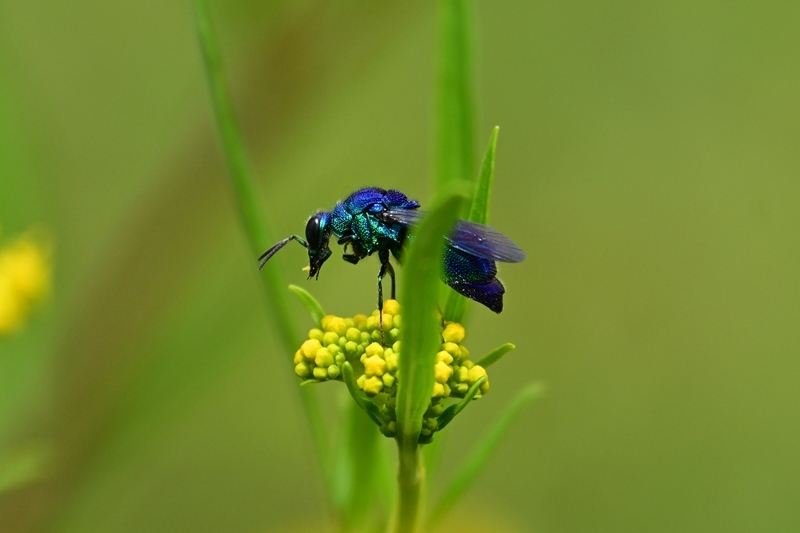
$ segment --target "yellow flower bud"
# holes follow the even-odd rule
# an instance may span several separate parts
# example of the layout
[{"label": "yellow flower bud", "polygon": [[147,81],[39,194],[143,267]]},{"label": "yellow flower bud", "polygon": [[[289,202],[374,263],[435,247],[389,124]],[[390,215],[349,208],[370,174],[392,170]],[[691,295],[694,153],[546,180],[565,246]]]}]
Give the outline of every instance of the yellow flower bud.
[{"label": "yellow flower bud", "polygon": [[328,376],[326,368],[315,367],[313,370],[313,375],[315,379],[320,380],[327,380]]},{"label": "yellow flower bud", "polygon": [[346,332],[346,337],[348,341],[359,342],[361,339],[361,331],[355,328],[356,327],[350,327]]},{"label": "yellow flower bud", "polygon": [[397,340],[392,346],[393,351],[396,353],[400,353],[400,351],[401,341]]},{"label": "yellow flower bud", "polygon": [[460,366],[456,372],[456,381],[461,382],[466,382],[468,379],[468,375],[469,369],[463,366]]},{"label": "yellow flower bud", "polygon": [[400,305],[395,299],[385,300],[383,308],[384,312],[393,315],[397,315],[400,311]]},{"label": "yellow flower bud", "polygon": [[368,356],[377,355],[382,356],[384,352],[384,348],[378,343],[373,342],[366,347],[365,352]]},{"label": "yellow flower bud", "polygon": [[323,328],[329,332],[335,333],[338,335],[344,335],[347,329],[347,324],[343,318],[331,315],[328,315],[322,319],[322,324]]},{"label": "yellow flower bud", "polygon": [[319,340],[313,338],[306,341],[302,344],[301,349],[305,357],[310,360],[314,360],[317,352],[322,346]]},{"label": "yellow flower bud", "polygon": [[439,398],[444,396],[444,387],[442,383],[436,382],[433,384],[432,398]]},{"label": "yellow flower bud", "polygon": [[434,369],[435,380],[440,383],[444,384],[448,381],[453,373],[453,368],[441,360],[435,364]]},{"label": "yellow flower bud", "polygon": [[358,349],[358,345],[354,342],[352,341],[348,341],[345,345],[344,350],[347,354],[352,356],[356,354]]},{"label": "yellow flower bud", "polygon": [[339,367],[335,365],[330,365],[327,369],[328,378],[331,379],[335,379],[340,375],[341,371]]},{"label": "yellow flower bud", "polygon": [[463,361],[469,359],[470,355],[470,354],[468,350],[465,346],[461,345],[459,346],[460,352],[460,360]]},{"label": "yellow flower bud", "polygon": [[401,315],[397,314],[394,317],[393,321],[394,325],[396,328],[400,328],[401,326]]},{"label": "yellow flower bud", "polygon": [[447,342],[442,345],[443,350],[447,352],[455,358],[460,357],[460,350],[457,344],[451,342]]},{"label": "yellow flower bud", "polygon": [[482,366],[475,365],[469,369],[468,374],[468,382],[472,385],[480,378],[487,375],[486,371]]},{"label": "yellow flower bud", "polygon": [[311,369],[308,364],[304,362],[299,362],[295,367],[295,373],[301,378],[305,379],[309,378],[312,374]]},{"label": "yellow flower bud", "polygon": [[303,361],[303,354],[302,350],[297,350],[294,356],[293,360],[294,364],[298,364]]},{"label": "yellow flower bud", "polygon": [[367,329],[370,330],[375,330],[379,328],[379,318],[376,313],[376,315],[371,316],[367,318],[366,325]]},{"label": "yellow flower bud", "polygon": [[334,358],[330,351],[326,348],[320,348],[316,353],[314,363],[319,367],[328,367],[334,363]]},{"label": "yellow flower bud", "polygon": [[339,335],[331,331],[323,333],[322,344],[327,345],[338,343]]},{"label": "yellow flower bud", "polygon": [[374,376],[366,379],[364,383],[363,389],[367,394],[374,395],[380,393],[384,385],[382,379],[376,376]]},{"label": "yellow flower bud", "polygon": [[454,360],[452,355],[446,351],[441,351],[437,353],[436,358],[437,362],[443,362],[448,365],[450,365],[453,361]]},{"label": "yellow flower bud", "polygon": [[360,314],[356,314],[353,318],[354,323],[356,328],[360,329],[364,329],[363,328],[366,323],[367,318],[366,315]]},{"label": "yellow flower bud", "polygon": [[48,264],[49,253],[40,243],[30,237],[22,237],[5,249],[0,256],[0,272],[10,280],[13,285],[13,289],[18,296],[26,301],[33,301],[41,297],[49,290],[50,274],[50,268]]},{"label": "yellow flower bud", "polygon": [[490,388],[489,379],[488,379],[483,382],[479,388],[480,392],[485,395],[487,393],[488,393]]},{"label": "yellow flower bud", "polygon": [[367,379],[367,375],[362,374],[356,381],[357,384],[359,388],[363,390]]},{"label": "yellow flower bud", "polygon": [[315,339],[321,342],[322,342],[324,333],[319,329],[315,328],[309,331],[308,335],[309,339]]},{"label": "yellow flower bud", "polygon": [[363,362],[365,369],[365,374],[368,376],[382,376],[386,372],[387,366],[386,361],[377,355],[373,355],[366,358]]},{"label": "yellow flower bud", "polygon": [[395,373],[398,367],[398,357],[396,353],[391,349],[387,349],[384,354],[384,358],[386,363],[387,371],[393,373]]},{"label": "yellow flower bud", "polygon": [[381,376],[384,385],[388,388],[392,387],[395,382],[395,377],[388,373],[386,373]]},{"label": "yellow flower bud", "polygon": [[442,336],[445,342],[451,342],[456,344],[460,344],[464,340],[465,336],[465,330],[463,326],[457,323],[452,322],[447,324],[442,334]]},{"label": "yellow flower bud", "polygon": [[27,314],[26,306],[22,299],[18,296],[13,288],[12,282],[6,277],[0,276],[0,335],[13,332],[21,326]]}]

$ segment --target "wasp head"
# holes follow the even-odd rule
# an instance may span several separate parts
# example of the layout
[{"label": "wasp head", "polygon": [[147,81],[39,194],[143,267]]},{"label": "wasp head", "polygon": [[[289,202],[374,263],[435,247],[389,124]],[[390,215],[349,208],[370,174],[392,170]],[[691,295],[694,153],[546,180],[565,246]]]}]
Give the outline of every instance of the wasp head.
[{"label": "wasp head", "polygon": [[330,257],[332,253],[328,246],[331,234],[330,219],[330,213],[324,212],[317,212],[308,220],[305,232],[307,244],[309,260],[309,278],[316,276],[318,278],[319,272],[324,262]]}]

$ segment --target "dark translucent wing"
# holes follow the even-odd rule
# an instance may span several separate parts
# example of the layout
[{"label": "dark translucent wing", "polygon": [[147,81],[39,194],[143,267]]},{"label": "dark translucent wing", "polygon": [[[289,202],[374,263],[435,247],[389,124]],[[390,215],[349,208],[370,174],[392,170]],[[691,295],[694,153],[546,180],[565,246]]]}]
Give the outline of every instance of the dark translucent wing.
[{"label": "dark translucent wing", "polygon": [[513,263],[523,261],[526,257],[523,251],[508,238],[499,232],[488,226],[467,221],[459,220],[448,239],[453,247],[476,256],[499,261]]},{"label": "dark translucent wing", "polygon": [[[526,258],[525,253],[508,238],[499,232],[488,226],[467,221],[459,220],[450,235],[446,238],[452,247],[482,258],[495,260],[503,262],[521,262]],[[413,227],[424,214],[422,210],[390,210],[384,213],[385,219]]]}]

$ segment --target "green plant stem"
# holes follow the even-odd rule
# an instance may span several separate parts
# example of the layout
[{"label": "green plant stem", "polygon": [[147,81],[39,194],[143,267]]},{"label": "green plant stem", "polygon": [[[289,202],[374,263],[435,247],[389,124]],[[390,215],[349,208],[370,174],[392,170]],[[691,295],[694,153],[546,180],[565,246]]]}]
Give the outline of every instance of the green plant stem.
[{"label": "green plant stem", "polygon": [[[255,185],[248,166],[244,148],[235,117],[224,73],[220,48],[213,26],[207,0],[192,0],[195,25],[204,62],[213,110],[228,170],[234,189],[234,196],[242,224],[250,245],[254,271],[256,266],[256,258],[272,241],[266,222],[261,215],[258,204]],[[301,343],[290,312],[285,288],[286,284],[276,263],[268,263],[259,277],[262,282],[269,303],[268,310],[282,342],[284,353],[291,354]],[[308,387],[297,387],[312,433],[319,464],[324,469],[327,464],[328,440],[316,393]],[[330,473],[326,472],[326,491],[329,487]],[[288,356],[284,360],[291,362]]]},{"label": "green plant stem", "polygon": [[425,473],[421,450],[417,442],[398,437],[398,452],[399,458],[398,481],[398,505],[394,533],[414,533],[418,531],[420,521],[422,496],[425,477]]}]

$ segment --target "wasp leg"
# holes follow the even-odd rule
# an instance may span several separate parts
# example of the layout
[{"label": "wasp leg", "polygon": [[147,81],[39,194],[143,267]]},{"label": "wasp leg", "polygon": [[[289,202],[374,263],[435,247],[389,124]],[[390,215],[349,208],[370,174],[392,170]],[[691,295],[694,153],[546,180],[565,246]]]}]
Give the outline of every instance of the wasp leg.
[{"label": "wasp leg", "polygon": [[393,267],[387,259],[386,263],[387,271],[391,279],[392,284],[391,287],[391,299],[396,300],[396,287],[395,272]]},{"label": "wasp leg", "polygon": [[395,290],[394,271],[392,266],[389,261],[389,254],[384,250],[382,250],[379,255],[381,266],[378,277],[378,299],[379,321],[379,325],[381,337],[381,344],[385,346],[385,342],[383,326],[383,303],[382,282],[384,277],[388,272],[392,280],[392,297],[394,300],[395,294]]},{"label": "wasp leg", "polygon": [[362,258],[354,254],[344,254],[342,257],[344,260],[352,264],[357,264],[360,260]]}]

